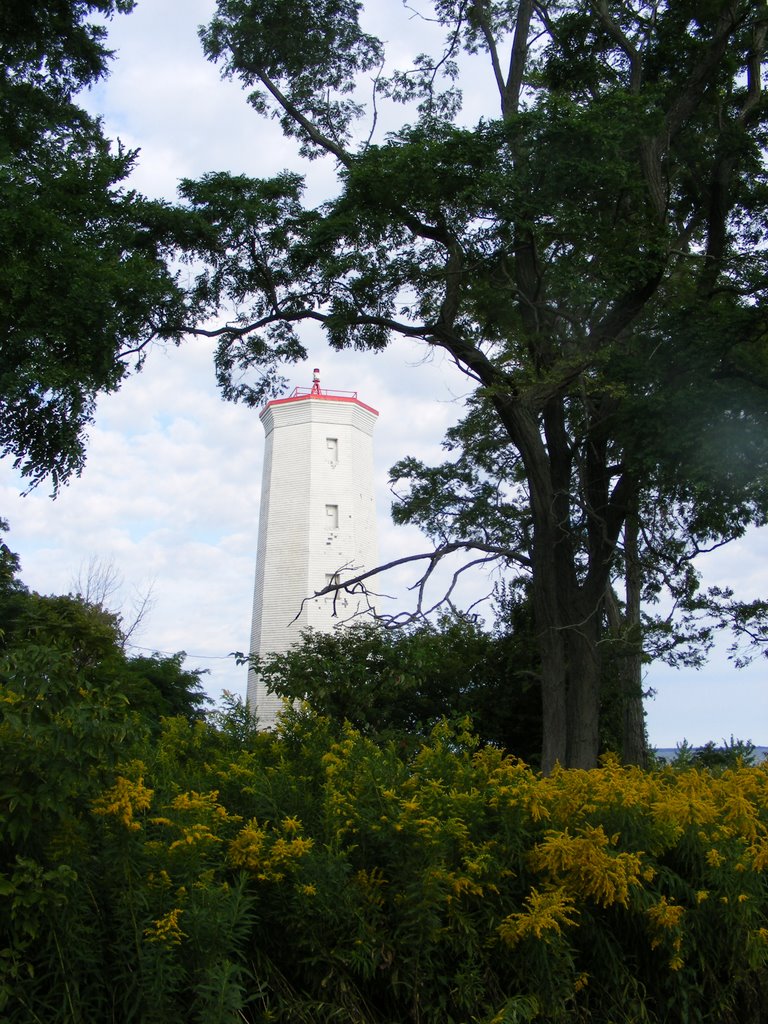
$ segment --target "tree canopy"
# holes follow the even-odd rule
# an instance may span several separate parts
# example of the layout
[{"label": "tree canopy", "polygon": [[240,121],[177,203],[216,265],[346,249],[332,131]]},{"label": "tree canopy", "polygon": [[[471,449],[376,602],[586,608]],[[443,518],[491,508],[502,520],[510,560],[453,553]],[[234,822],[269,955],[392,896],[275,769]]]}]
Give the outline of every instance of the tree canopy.
[{"label": "tree canopy", "polygon": [[99,393],[114,391],[153,338],[180,340],[185,317],[183,295],[170,264],[174,235],[178,233],[181,213],[160,202],[150,201],[124,185],[136,155],[104,137],[101,124],[77,105],[77,93],[106,74],[110,55],[106,45],[107,29],[86,19],[131,11],[134,0],[32,1],[5,5],[0,13],[0,243],[5,259],[0,289],[0,453],[11,456],[32,487],[49,477],[55,492],[72,474],[81,472],[85,456],[85,435]]},{"label": "tree canopy", "polygon": [[[337,167],[339,195],[315,209],[304,205],[299,175],[254,181],[221,173],[182,185],[182,197],[213,229],[217,241],[197,252],[210,266],[198,279],[194,298],[212,312],[231,302],[238,311],[219,330],[218,370],[227,395],[258,403],[272,391],[280,364],[303,357],[299,323],[320,323],[333,346],[377,350],[396,333],[445,350],[475,386],[464,433],[455,436],[468,477],[455,457],[441,472],[405,462],[396,473],[407,486],[402,517],[423,523],[441,545],[496,546],[512,572],[529,575],[542,668],[545,765],[593,766],[598,750],[602,656],[614,583],[627,580],[626,600],[613,602],[636,627],[638,566],[657,546],[679,570],[669,544],[701,546],[731,538],[765,517],[766,503],[766,182],[764,156],[766,109],[761,79],[768,22],[764,5],[747,0],[714,0],[710,3],[454,0],[421,5],[408,16],[443,29],[443,43],[405,67],[387,62],[386,44],[365,30],[366,10],[349,0],[307,4],[275,0],[219,0],[215,17],[201,33],[206,54],[246,88],[257,113],[274,115],[306,156],[330,159]],[[480,115],[463,116],[461,89],[471,75],[475,95],[488,99]],[[679,532],[650,531],[665,508]],[[381,141],[369,130],[377,115],[392,128]],[[253,385],[243,373],[255,366],[263,375]]]},{"label": "tree canopy", "polygon": [[270,690],[292,702],[300,702],[311,714],[324,716],[339,733],[349,724],[379,742],[394,741],[402,752],[411,752],[419,746],[444,719],[468,721],[482,743],[491,743],[535,766],[541,751],[541,706],[537,652],[530,626],[530,603],[519,602],[515,628],[490,634],[470,618],[445,616],[438,624],[427,623],[401,630],[388,630],[379,624],[359,623],[327,633],[307,632],[300,643],[287,652],[254,660],[253,667]]},{"label": "tree canopy", "polygon": [[[425,526],[441,550],[480,549],[529,579],[540,662],[544,716],[543,765],[592,766],[597,756],[604,653],[615,639],[626,646],[627,702],[640,701],[640,599],[667,585],[691,595],[690,554],[738,535],[766,516],[768,350],[765,332],[766,245],[765,104],[762,79],[768,21],[764,4],[749,0],[654,2],[633,0],[435,0],[402,12],[425,37],[424,52],[405,65],[366,27],[367,11],[355,0],[220,0],[201,37],[207,56],[243,85],[258,116],[274,116],[305,157],[329,160],[337,172],[335,197],[315,207],[305,202],[302,176],[288,171],[267,180],[218,172],[181,185],[178,208],[149,201],[122,186],[134,156],[104,139],[100,124],[76,106],[76,91],[106,73],[105,32],[87,19],[130,11],[130,0],[60,1],[2,13],[0,103],[0,238],[9,255],[0,295],[0,442],[33,484],[50,474],[54,488],[82,466],[84,434],[99,392],[112,390],[154,337],[176,341],[186,332],[218,336],[216,369],[225,397],[257,404],[280,388],[283,365],[304,358],[301,323],[321,324],[332,346],[378,351],[397,333],[449,354],[473,386],[464,424],[448,439],[455,451],[445,468],[400,463],[401,517]],[[192,261],[197,276],[185,292],[169,266],[173,254]],[[462,108],[466,83],[472,83],[471,115]],[[726,601],[722,615],[750,612]]]}]

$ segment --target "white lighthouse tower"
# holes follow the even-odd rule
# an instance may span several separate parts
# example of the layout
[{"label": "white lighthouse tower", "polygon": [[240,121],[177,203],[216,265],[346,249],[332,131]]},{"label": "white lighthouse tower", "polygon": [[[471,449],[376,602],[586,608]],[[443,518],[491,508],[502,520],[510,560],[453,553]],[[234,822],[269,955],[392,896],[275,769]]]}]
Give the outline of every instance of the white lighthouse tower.
[{"label": "white lighthouse tower", "polygon": [[[356,393],[320,389],[319,370],[314,369],[312,388],[296,388],[289,398],[271,400],[259,414],[266,434],[265,445],[250,653],[261,656],[288,651],[305,628],[329,632],[337,623],[363,613],[368,604],[363,595],[358,599],[342,593],[311,600],[312,594],[331,583],[375,567],[378,561],[373,475],[372,433],[379,413],[359,400]],[[282,700],[268,692],[256,673],[249,671],[248,704],[262,728],[272,728]]]}]

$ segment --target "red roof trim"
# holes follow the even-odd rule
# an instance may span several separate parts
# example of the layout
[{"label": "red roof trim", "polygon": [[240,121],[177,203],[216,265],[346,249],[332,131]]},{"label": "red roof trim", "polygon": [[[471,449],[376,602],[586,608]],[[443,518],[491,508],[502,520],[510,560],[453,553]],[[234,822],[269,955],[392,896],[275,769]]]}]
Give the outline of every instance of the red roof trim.
[{"label": "red roof trim", "polygon": [[380,413],[372,407],[364,403],[355,397],[349,397],[327,394],[304,394],[302,395],[293,395],[286,398],[274,399],[268,402],[262,411],[273,406],[301,402],[312,401],[335,402],[357,405],[376,416]]}]

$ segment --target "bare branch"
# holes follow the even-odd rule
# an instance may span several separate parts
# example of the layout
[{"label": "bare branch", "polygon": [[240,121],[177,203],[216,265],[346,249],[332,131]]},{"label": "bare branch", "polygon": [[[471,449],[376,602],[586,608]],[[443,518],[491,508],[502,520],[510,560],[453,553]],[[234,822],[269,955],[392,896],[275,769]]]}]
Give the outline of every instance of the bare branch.
[{"label": "bare branch", "polygon": [[[186,329],[189,334],[212,338],[229,336],[233,339],[240,337],[278,322],[293,323],[311,320],[324,324],[331,319],[329,315],[321,313],[309,308],[291,312],[277,311],[245,325],[227,324],[219,328],[211,329],[191,326]],[[411,326],[387,317],[369,316],[360,316],[355,319],[352,326],[374,325],[384,327],[408,337],[423,338],[431,333],[428,325]]]},{"label": "bare branch", "polygon": [[[425,586],[437,563],[430,564],[422,579],[409,589],[418,588],[418,599],[416,611],[412,613],[401,613],[396,616],[377,616],[383,620],[387,619],[393,624],[402,625],[410,621],[427,617],[446,604],[455,612],[455,607],[451,599],[454,591],[462,575],[475,567],[491,564],[501,556],[495,555],[489,555],[482,558],[474,559],[464,564],[454,571],[449,585],[445,592],[432,606],[425,610],[423,606]],[[474,601],[472,607],[476,607],[484,598]]]},{"label": "bare branch", "polygon": [[120,619],[122,638],[121,646],[124,650],[131,639],[139,633],[146,619],[154,607],[155,603],[154,592],[154,582],[151,582],[144,592],[136,591],[132,601],[131,610],[127,622],[125,616],[121,614]]},{"label": "bare branch", "polygon": [[[463,540],[444,543],[432,551],[402,557],[371,569],[331,583],[304,599],[292,622],[296,622],[307,602],[332,594],[335,600],[339,593],[346,593],[352,596],[379,596],[368,588],[366,581],[397,567],[417,562],[428,562],[423,574],[409,589],[417,591],[417,613],[402,613],[406,616],[422,617],[429,614],[450,600],[458,580],[463,573],[474,567],[500,560],[517,565],[529,571],[531,567],[530,557],[521,551],[501,545],[496,545],[478,540]],[[444,596],[427,611],[423,610],[425,586],[440,562],[450,555],[462,551],[466,552],[475,551],[483,552],[484,557],[471,560],[456,570]],[[373,612],[373,605],[369,604],[366,609],[355,611],[350,618]],[[393,623],[402,616],[386,616],[376,613],[376,618]],[[340,573],[347,567],[341,567]]]},{"label": "bare branch", "polygon": [[480,0],[474,0],[472,8],[482,32],[491,60],[494,76],[499,93],[502,117],[508,118],[514,115],[518,110],[528,48],[528,43],[533,6],[532,0],[524,0],[519,4],[508,72],[506,78],[503,73],[497,45],[493,33],[487,6]]},{"label": "bare branch", "polygon": [[118,570],[113,560],[103,560],[92,554],[87,563],[81,563],[77,576],[73,580],[71,586],[75,595],[87,604],[101,609],[114,616],[119,626],[120,636],[120,647],[125,649],[131,638],[137,634],[154,606],[154,584],[150,583],[144,591],[135,590],[132,596],[129,610],[125,610],[125,601],[113,600],[119,594],[125,582],[123,574]]},{"label": "bare branch", "polygon": [[366,140],[362,148],[364,152],[368,150],[371,144],[378,121],[378,116],[377,93],[379,83],[384,67],[383,61],[379,67],[373,81],[372,96],[372,105],[373,113],[370,130]]},{"label": "bare branch", "polygon": [[87,563],[81,562],[77,575],[71,582],[72,592],[86,604],[102,607],[106,609],[109,601],[120,589],[125,580],[112,559],[106,560],[101,559],[96,555],[91,555]]},{"label": "bare branch", "polygon": [[139,363],[143,363],[143,359],[145,350],[152,342],[158,338],[158,332],[153,332],[148,337],[133,347],[128,349],[121,349],[116,356],[121,361],[125,360],[134,355],[140,355]]},{"label": "bare branch", "polygon": [[495,39],[492,32],[490,22],[487,15],[487,10],[481,0],[474,0],[471,9],[475,15],[482,31],[491,60],[493,71],[500,97],[502,116],[505,112],[506,84],[502,71]]}]

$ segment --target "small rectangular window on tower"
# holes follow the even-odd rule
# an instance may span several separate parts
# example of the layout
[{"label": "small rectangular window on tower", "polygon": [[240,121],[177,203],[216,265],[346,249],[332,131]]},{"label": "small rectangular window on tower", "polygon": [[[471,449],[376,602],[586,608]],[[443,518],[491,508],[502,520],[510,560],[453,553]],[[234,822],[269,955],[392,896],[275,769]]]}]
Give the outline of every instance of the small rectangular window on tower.
[{"label": "small rectangular window on tower", "polygon": [[[325,595],[325,603],[333,605],[334,609],[340,606],[344,608],[348,606],[348,598],[344,596],[343,590],[336,590]],[[325,587],[341,587],[341,579],[339,573],[325,574]]]},{"label": "small rectangular window on tower", "polygon": [[326,438],[327,454],[327,458],[330,464],[334,467],[338,462],[338,439],[331,437]]},{"label": "small rectangular window on tower", "polygon": [[329,528],[334,530],[338,529],[339,521],[339,510],[338,505],[332,504],[326,504],[326,514]]}]

